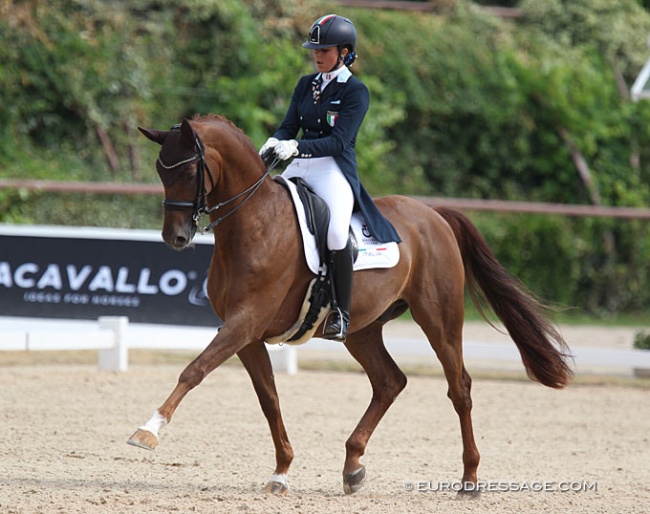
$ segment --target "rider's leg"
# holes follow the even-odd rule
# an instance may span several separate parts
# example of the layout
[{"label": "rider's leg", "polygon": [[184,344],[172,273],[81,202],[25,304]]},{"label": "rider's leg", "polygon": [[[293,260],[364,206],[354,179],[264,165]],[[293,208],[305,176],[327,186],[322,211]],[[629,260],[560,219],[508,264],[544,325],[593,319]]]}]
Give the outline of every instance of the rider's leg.
[{"label": "rider's leg", "polygon": [[[324,199],[330,210],[330,224],[328,230],[328,247],[331,251],[331,258],[329,263],[332,286],[332,314],[327,318],[328,322],[323,331],[323,338],[345,341],[349,324],[352,283],[353,258],[352,247],[348,245],[350,221],[354,204],[354,196],[347,180],[333,159],[319,159],[312,162],[309,172],[303,176],[317,195]],[[315,166],[316,162],[323,166]]]},{"label": "rider's leg", "polygon": [[332,157],[307,159],[294,159],[282,175],[286,178],[299,177],[304,179],[318,196],[322,198],[330,209],[330,223],[328,228],[327,243],[332,254],[329,265],[332,284],[332,312],[323,331],[323,338],[345,341],[349,324],[352,281],[352,247],[348,248],[349,228],[355,200],[349,183]]},{"label": "rider's leg", "polygon": [[350,311],[352,284],[353,266],[353,252],[351,243],[349,241],[347,245],[343,250],[332,250],[330,259],[332,288],[333,292],[332,305],[333,312],[323,330],[322,338],[335,340],[344,342],[347,338],[348,328],[350,320]]}]

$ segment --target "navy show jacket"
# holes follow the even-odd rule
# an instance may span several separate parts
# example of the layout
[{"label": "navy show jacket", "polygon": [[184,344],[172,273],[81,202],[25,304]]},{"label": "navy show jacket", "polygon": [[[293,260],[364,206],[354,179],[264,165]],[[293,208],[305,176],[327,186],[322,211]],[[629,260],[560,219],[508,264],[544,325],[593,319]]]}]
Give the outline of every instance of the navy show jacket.
[{"label": "navy show jacket", "polygon": [[280,140],[295,139],[301,129],[303,138],[298,141],[298,158],[333,157],[350,184],[356,201],[356,205],[363,215],[368,231],[380,242],[402,242],[393,225],[380,213],[369,194],[361,183],[358,175],[355,148],[357,134],[369,106],[369,92],[363,81],[348,73],[341,74],[327,85],[315,104],[312,94],[312,84],[317,79],[319,74],[312,74],[301,77],[293,93],[289,108],[283,122],[273,136]]}]

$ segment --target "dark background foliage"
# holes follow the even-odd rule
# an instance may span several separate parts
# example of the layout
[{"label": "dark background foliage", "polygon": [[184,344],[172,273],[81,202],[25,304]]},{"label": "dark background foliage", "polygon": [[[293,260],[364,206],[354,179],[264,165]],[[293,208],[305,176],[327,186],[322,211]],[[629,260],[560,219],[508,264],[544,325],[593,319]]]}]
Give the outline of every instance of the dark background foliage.
[{"label": "dark background foliage", "polygon": [[[374,195],[394,193],[622,206],[646,206],[650,197],[650,107],[646,101],[632,102],[627,91],[649,55],[646,43],[650,27],[647,2],[632,0],[530,0],[493,2],[437,1],[432,12],[360,9],[304,0],[142,0],[101,2],[97,0],[0,1],[0,178],[156,182],[153,163],[157,149],[134,131],[137,125],[164,128],[196,113],[219,113],[233,120],[259,147],[280,122],[298,76],[312,70],[310,55],[299,46],[313,19],[332,10],[352,18],[359,32],[359,59],[352,70],[370,86],[372,104],[357,145],[362,181]],[[561,305],[600,315],[649,310],[650,237],[647,222],[549,216],[472,214],[500,260],[537,293]],[[88,195],[59,195],[0,190],[0,222],[158,228],[161,213],[158,199],[147,197],[92,197]],[[522,16],[502,19],[480,5],[488,3],[518,9]]]}]

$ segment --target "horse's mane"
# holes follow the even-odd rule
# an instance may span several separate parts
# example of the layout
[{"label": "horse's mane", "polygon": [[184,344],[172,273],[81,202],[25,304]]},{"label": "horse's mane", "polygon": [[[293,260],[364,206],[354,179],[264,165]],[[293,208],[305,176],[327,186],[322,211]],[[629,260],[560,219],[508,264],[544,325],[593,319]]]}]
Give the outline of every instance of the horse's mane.
[{"label": "horse's mane", "polygon": [[208,123],[212,122],[223,123],[234,129],[242,135],[248,138],[248,137],[237,125],[227,118],[221,115],[211,113],[206,115],[195,114],[190,121],[201,123]]},{"label": "horse's mane", "polygon": [[242,140],[252,148],[255,150],[255,147],[249,137],[245,133],[245,132],[229,119],[221,115],[211,113],[206,115],[195,114],[190,120],[191,122],[203,124],[211,124],[224,125],[229,129],[231,129],[238,138]]}]

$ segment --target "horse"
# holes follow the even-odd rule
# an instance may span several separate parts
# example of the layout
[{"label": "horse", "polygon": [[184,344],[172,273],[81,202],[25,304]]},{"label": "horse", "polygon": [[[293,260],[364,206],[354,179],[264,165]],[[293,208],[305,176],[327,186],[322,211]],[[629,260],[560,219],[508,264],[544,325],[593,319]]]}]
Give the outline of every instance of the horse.
[{"label": "horse", "polygon": [[[187,119],[168,130],[138,129],[149,139],[162,146],[155,165],[165,191],[162,239],[175,250],[188,248],[197,230],[213,230],[214,248],[208,275],[207,291],[211,305],[224,324],[207,346],[181,373],[174,389],[145,425],[138,428],[127,443],[153,451],[159,443],[159,430],[169,423],[182,398],[216,368],[236,354],[249,375],[270,429],[275,451],[275,469],[262,491],[282,496],[288,493],[287,475],[294,455],[282,418],[272,367],[265,342],[285,333],[295,323],[309,284],[315,277],[306,264],[294,206],[286,187],[276,181],[248,137],[227,118],[214,114]],[[499,263],[476,227],[464,214],[446,207],[431,208],[412,198],[395,195],[373,199],[382,214],[393,223],[401,237],[399,262],[392,268],[354,271],[350,328],[345,347],[366,373],[373,391],[371,402],[344,445],[343,490],[350,495],[363,487],[367,470],[360,460],[378,423],[407,384],[407,378],[384,347],[382,326],[409,310],[414,321],[421,327],[443,368],[448,387],[448,395],[459,418],[463,449],[462,495],[477,495],[477,471],[480,457],[473,433],[471,387],[472,381],[464,365],[462,341],[465,287],[479,308],[487,302],[516,344],[529,377],[550,388],[563,388],[572,377],[569,348],[550,318],[548,306]],[[201,228],[201,216],[208,214],[211,223]]]}]

